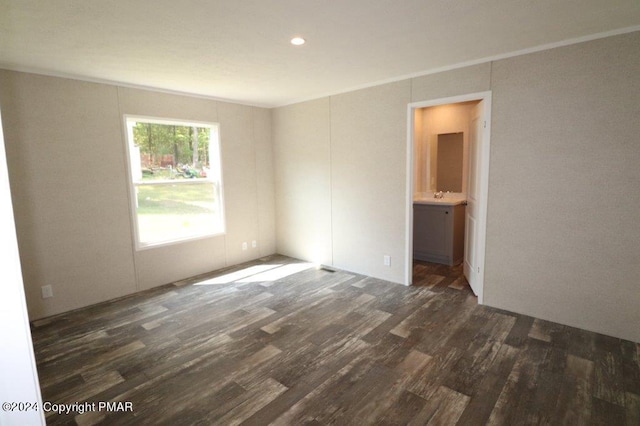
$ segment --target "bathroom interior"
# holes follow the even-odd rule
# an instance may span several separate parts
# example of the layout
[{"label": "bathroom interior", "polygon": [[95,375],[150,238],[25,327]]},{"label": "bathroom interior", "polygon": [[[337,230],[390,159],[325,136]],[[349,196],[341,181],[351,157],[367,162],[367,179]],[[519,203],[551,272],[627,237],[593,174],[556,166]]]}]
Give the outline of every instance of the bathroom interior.
[{"label": "bathroom interior", "polygon": [[474,200],[477,194],[477,138],[480,131],[479,119],[481,112],[480,101],[471,101],[414,109],[414,152],[413,239],[414,283],[421,285],[434,285],[434,281],[425,283],[421,271],[429,270],[432,274],[457,276],[457,285],[469,285],[462,273],[468,274],[464,267],[465,260],[474,265],[468,257],[473,254],[473,247],[468,244],[473,237],[474,223]]}]

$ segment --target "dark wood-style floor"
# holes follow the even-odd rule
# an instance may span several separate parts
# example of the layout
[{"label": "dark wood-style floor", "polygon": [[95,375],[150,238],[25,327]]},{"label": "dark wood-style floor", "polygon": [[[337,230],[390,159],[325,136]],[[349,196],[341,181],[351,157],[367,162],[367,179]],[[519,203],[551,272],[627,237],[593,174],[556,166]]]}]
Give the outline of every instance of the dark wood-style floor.
[{"label": "dark wood-style floor", "polygon": [[414,267],[416,286],[406,287],[355,274],[304,268],[288,257],[275,256],[208,275],[217,276],[235,273],[198,286],[189,280],[33,323],[33,338],[44,400],[59,403],[110,401],[133,402],[133,412],[95,412],[47,415],[48,424],[215,424],[288,425],[311,424],[451,424],[472,425],[493,424],[640,425],[640,345],[630,342],[478,305],[459,269],[419,262]]}]

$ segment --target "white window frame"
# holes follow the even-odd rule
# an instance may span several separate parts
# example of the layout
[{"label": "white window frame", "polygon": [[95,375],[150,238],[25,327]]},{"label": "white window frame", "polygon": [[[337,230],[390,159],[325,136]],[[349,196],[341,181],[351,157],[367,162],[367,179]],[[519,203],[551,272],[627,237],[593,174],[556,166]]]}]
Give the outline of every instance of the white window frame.
[{"label": "white window frame", "polygon": [[[130,211],[136,251],[172,245],[218,236],[226,234],[226,224],[224,202],[224,192],[219,123],[197,121],[124,114],[124,121],[127,167],[130,197]],[[209,183],[217,187],[219,196],[220,210],[219,214],[220,232],[204,233],[193,236],[149,243],[143,243],[140,239],[139,224],[137,210],[137,187],[151,185],[166,184],[189,185],[199,183]],[[139,151],[134,143],[133,129],[132,122],[141,122],[154,124],[173,125],[191,127],[210,128],[209,155],[211,170],[215,172],[195,181],[189,180],[161,180],[144,182],[134,178],[134,167],[140,167]]]}]

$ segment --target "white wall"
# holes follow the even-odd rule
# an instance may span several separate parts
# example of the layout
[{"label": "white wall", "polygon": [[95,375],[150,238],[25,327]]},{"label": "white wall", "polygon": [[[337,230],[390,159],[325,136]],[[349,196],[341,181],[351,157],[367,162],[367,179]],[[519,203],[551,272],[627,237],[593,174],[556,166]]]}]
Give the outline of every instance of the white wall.
[{"label": "white wall", "polygon": [[272,109],[252,108],[253,118],[253,138],[255,150],[255,174],[257,182],[256,186],[257,196],[256,203],[258,226],[258,252],[260,256],[265,256],[276,252],[276,239],[275,230],[276,222],[275,199],[275,174],[272,135]]},{"label": "white wall", "polygon": [[[191,97],[0,70],[0,97],[20,250],[29,312],[32,319],[43,317],[85,306],[269,254],[275,251],[274,192],[269,110]],[[126,149],[122,118],[124,114],[219,122],[220,127],[227,235],[135,252],[133,242],[126,167]],[[42,299],[40,289],[44,285],[53,285],[54,298]],[[242,252],[240,244],[246,240],[250,249]],[[249,243],[255,239],[259,246],[254,250]]]},{"label": "white wall", "polygon": [[485,300],[487,304],[518,312],[640,342],[640,213],[640,32],[636,32],[495,62],[492,75],[493,105],[485,286]]},{"label": "white wall", "polygon": [[329,98],[318,100],[276,109],[273,113],[273,125],[274,155],[276,191],[277,233],[277,252],[321,264],[331,265],[333,261],[332,245],[331,202],[331,169]]},{"label": "white wall", "polygon": [[490,90],[491,68],[491,63],[484,63],[478,65],[462,68],[440,73],[427,75],[415,78],[411,80],[411,101],[416,102],[444,98],[481,92]]},{"label": "white wall", "polygon": [[[274,147],[276,171],[277,252],[292,256],[398,282],[403,280],[403,247],[396,234],[403,231],[405,210],[403,187],[405,178],[403,146],[406,142],[405,110],[410,98],[410,85],[406,81],[280,108],[274,109]],[[383,255],[391,255],[391,267],[383,266]]]},{"label": "white wall", "polygon": [[3,282],[0,286],[0,378],[0,402],[21,402],[37,404],[35,409],[0,410],[0,425],[6,425],[45,424],[34,354],[27,314],[13,213],[2,128],[0,125],[0,236],[0,254],[3,260],[2,264]]},{"label": "white wall", "polygon": [[[275,160],[279,174],[286,169],[286,179],[276,180],[277,212],[284,217],[278,229],[278,248],[293,256],[308,258],[304,248],[312,244],[332,245],[334,266],[398,282],[402,281],[402,271],[394,267],[403,264],[404,220],[406,117],[408,103],[493,90],[493,98],[487,241],[484,290],[485,304],[640,342],[640,291],[637,279],[640,273],[637,243],[640,239],[640,223],[637,218],[640,207],[640,146],[637,136],[640,132],[640,33],[638,32],[421,77],[335,96],[329,99],[288,106],[274,110],[274,124],[283,131],[274,131]],[[319,229],[314,216],[303,206],[308,202],[322,207],[322,223],[331,228],[330,241],[307,232],[303,238],[283,228],[292,222],[296,230]],[[382,253],[393,255],[392,268],[382,267]],[[322,191],[316,191],[316,170],[323,170]],[[297,202],[282,203],[282,196],[292,189]],[[304,150],[288,151],[296,136]],[[303,167],[312,156],[314,168]],[[320,132],[323,137],[301,137]],[[326,206],[331,206],[331,215],[326,215]]]},{"label": "white wall", "polygon": [[[116,87],[3,71],[0,75],[0,99],[17,230],[28,308],[32,319],[107,300],[136,290],[129,209],[121,125]],[[40,286],[53,285],[54,298],[42,300]]]},{"label": "white wall", "polygon": [[[408,80],[331,97],[331,178],[332,234],[334,261],[336,267],[396,282],[402,282],[404,277],[404,239],[399,237],[405,230],[406,136],[406,106],[410,102],[411,88]],[[391,255],[391,266],[383,266],[383,255]]]}]

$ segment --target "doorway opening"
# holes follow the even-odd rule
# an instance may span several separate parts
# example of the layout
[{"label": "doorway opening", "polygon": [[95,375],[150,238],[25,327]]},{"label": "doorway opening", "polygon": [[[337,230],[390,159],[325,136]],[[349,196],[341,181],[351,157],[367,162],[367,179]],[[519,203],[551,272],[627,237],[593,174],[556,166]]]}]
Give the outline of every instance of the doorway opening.
[{"label": "doorway opening", "polygon": [[446,265],[439,269],[445,274],[463,274],[482,305],[483,300],[484,266],[488,183],[491,101],[491,92],[484,92],[467,95],[408,104],[407,177],[406,284],[411,285],[414,281],[414,260],[432,262],[426,265]]}]

